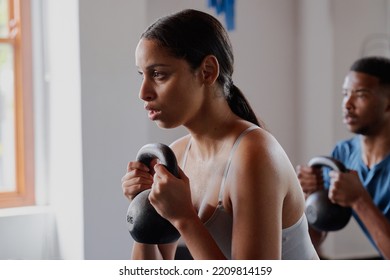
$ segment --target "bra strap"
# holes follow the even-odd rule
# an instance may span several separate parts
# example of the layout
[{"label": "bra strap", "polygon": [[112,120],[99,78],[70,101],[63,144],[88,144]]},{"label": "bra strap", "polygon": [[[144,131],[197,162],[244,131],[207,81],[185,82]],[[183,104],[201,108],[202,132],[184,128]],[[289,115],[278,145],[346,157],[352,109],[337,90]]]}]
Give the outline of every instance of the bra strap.
[{"label": "bra strap", "polygon": [[257,126],[251,126],[245,130],[239,135],[234,144],[231,151],[225,168],[221,184],[218,200],[218,204],[222,204],[223,193],[224,191],[226,180],[231,163],[232,159],[237,148],[243,137],[251,131],[255,129],[259,129],[259,127]]},{"label": "bra strap", "polygon": [[184,170],[186,163],[188,155],[189,150],[191,146],[192,141],[192,137],[191,136],[186,146],[184,154],[182,158],[182,165],[181,169]]}]

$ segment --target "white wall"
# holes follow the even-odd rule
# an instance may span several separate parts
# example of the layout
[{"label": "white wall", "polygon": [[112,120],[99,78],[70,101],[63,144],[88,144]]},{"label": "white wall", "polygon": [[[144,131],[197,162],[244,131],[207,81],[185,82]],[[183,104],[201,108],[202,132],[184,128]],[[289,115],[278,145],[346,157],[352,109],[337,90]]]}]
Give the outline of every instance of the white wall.
[{"label": "white wall", "polygon": [[125,218],[128,204],[122,194],[121,185],[121,177],[125,174],[128,161],[134,158],[139,148],[149,141],[147,137],[147,120],[145,116],[142,103],[138,99],[139,76],[134,65],[134,50],[141,32],[145,25],[145,2],[139,1],[117,0],[113,1],[101,0],[81,0],[80,5],[80,43],[82,104],[84,195],[85,259],[129,259],[131,246],[130,236],[127,231]]},{"label": "white wall", "polygon": [[[51,198],[50,203],[56,218],[58,237],[60,241],[59,245],[62,258],[84,258],[84,240],[82,236],[84,231],[83,206],[83,176],[82,140],[81,105],[79,30],[79,24],[77,19],[78,11],[78,1],[72,0],[58,5],[52,1],[47,1],[48,31],[47,39],[49,56],[48,66],[49,74],[49,87],[48,92],[50,96],[49,101],[49,143],[50,148],[49,153],[50,173],[49,182]],[[66,14],[68,20],[63,19]]]},{"label": "white wall", "polygon": [[322,1],[300,0],[298,13],[299,28],[298,53],[299,61],[297,65],[299,70],[297,74],[298,84],[296,95],[297,100],[299,104],[297,107],[298,120],[296,126],[299,140],[296,148],[299,150],[298,163],[306,163],[310,158],[316,155],[328,154],[333,145],[332,136],[334,111],[341,106],[334,108],[332,99],[333,83],[333,71],[334,67],[333,62],[334,51],[333,46],[333,36],[332,7],[330,1]]},{"label": "white wall", "polygon": [[[126,228],[125,215],[128,205],[121,192],[120,180],[126,170],[126,163],[134,158],[139,148],[149,142],[170,142],[185,133],[184,129],[161,130],[148,120],[138,97],[139,78],[134,65],[134,50],[140,34],[146,26],[159,17],[183,8],[195,8],[215,14],[213,10],[206,7],[207,1],[189,0],[152,0],[140,1],[118,0],[64,0],[56,2],[46,26],[52,37],[48,42],[53,56],[50,61],[50,103],[55,106],[50,112],[49,154],[49,190],[51,194],[45,201],[50,205],[37,210],[11,214],[7,211],[0,211],[0,229],[8,227],[8,231],[0,230],[0,239],[9,243],[0,242],[0,258],[126,259],[130,257],[131,239]],[[305,162],[314,155],[328,153],[337,139],[349,136],[340,121],[340,84],[350,63],[358,56],[363,41],[370,33],[386,31],[389,27],[387,18],[388,0],[323,0],[319,1],[301,0],[248,0],[236,2],[236,29],[230,33],[234,49],[236,64],[234,82],[243,90],[255,110],[285,149],[294,164]],[[324,247],[327,256],[337,258],[369,255],[373,252],[352,224],[346,231],[331,235]],[[35,225],[28,234],[23,232],[22,225]],[[18,240],[26,240],[26,247],[18,246]]]}]

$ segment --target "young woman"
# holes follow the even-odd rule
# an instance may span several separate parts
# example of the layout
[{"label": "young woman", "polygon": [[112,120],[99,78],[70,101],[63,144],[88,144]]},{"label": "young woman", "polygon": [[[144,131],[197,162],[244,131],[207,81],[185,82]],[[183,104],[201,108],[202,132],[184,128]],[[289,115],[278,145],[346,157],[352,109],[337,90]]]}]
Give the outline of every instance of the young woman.
[{"label": "young woman", "polygon": [[[180,164],[180,179],[173,176],[160,163],[150,168],[138,162],[130,162],[122,182],[123,194],[130,200],[143,190],[152,188],[149,199],[159,214],[171,222],[181,234],[181,239],[194,259],[318,259],[309,235],[307,222],[304,212],[304,197],[294,169],[282,148],[271,134],[262,128],[246,99],[232,81],[233,67],[232,47],[227,33],[217,19],[203,12],[192,10],[186,10],[160,19],[149,27],[142,35],[136,49],[136,64],[143,79],[139,94],[150,119],[162,128],[172,128],[183,125],[190,133],[174,142],[171,146]],[[174,259],[177,244],[153,245],[135,242],[132,255],[133,259]]]}]

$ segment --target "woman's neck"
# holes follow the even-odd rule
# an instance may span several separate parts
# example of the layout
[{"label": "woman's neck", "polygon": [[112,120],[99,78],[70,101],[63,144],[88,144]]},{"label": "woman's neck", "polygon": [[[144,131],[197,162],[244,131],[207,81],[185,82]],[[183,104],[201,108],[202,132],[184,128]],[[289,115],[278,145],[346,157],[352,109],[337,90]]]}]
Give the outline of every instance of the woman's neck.
[{"label": "woman's neck", "polygon": [[245,122],[233,113],[227,103],[222,97],[221,100],[215,100],[212,102],[214,106],[208,105],[201,109],[197,116],[185,125],[192,137],[192,147],[196,148],[199,153],[199,157],[206,159],[211,158],[218,154],[227,143],[227,138],[231,135],[238,123]]}]

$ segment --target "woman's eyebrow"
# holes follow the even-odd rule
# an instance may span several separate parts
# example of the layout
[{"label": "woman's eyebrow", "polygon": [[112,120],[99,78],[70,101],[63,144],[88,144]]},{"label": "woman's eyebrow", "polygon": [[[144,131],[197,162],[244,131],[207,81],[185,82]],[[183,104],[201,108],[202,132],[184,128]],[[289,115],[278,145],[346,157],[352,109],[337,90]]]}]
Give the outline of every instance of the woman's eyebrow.
[{"label": "woman's eyebrow", "polygon": [[152,64],[146,67],[146,70],[155,69],[153,68],[160,67],[169,67],[169,65],[161,63],[154,63],[156,64]]}]

